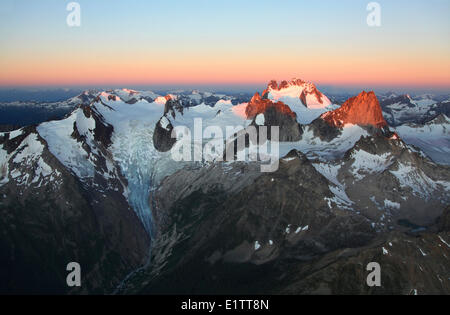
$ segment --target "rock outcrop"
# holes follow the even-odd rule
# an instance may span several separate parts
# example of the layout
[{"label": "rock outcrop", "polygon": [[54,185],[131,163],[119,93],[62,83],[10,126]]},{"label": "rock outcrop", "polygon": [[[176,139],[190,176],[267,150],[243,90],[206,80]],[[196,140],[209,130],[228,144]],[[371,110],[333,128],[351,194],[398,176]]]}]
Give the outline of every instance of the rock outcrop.
[{"label": "rock outcrop", "polygon": [[172,138],[173,127],[169,120],[164,115],[158,122],[155,127],[153,135],[153,142],[155,149],[161,152],[167,152],[172,149],[173,146],[176,142],[176,138]]},{"label": "rock outcrop", "polygon": [[248,119],[252,119],[256,116],[261,113],[265,113],[269,108],[274,108],[278,112],[284,115],[290,116],[295,119],[296,115],[290,108],[290,107],[282,102],[274,102],[268,99],[263,99],[257,91],[248,104],[246,110],[246,114]]},{"label": "rock outcrop", "polygon": [[366,92],[364,91],[357,96],[353,97],[348,100],[339,108],[333,111],[325,113],[320,117],[330,125],[335,127],[342,128],[347,124],[351,124],[365,126],[373,126],[378,128],[382,128],[388,126],[383,116],[380,104],[374,92]]}]

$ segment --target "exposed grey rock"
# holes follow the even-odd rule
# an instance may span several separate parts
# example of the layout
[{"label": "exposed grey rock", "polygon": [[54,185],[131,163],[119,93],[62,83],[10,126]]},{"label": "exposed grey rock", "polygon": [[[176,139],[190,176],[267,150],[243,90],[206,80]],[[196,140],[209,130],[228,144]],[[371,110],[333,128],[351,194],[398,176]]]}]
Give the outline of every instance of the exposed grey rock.
[{"label": "exposed grey rock", "polygon": [[315,120],[310,124],[308,126],[313,129],[314,135],[315,136],[319,138],[323,141],[329,142],[341,134],[341,130],[338,128],[333,127],[328,124],[321,118],[318,118]]},{"label": "exposed grey rock", "polygon": [[[288,114],[280,112],[274,107],[268,107],[264,114],[264,122],[263,126],[267,126],[267,139],[270,140],[272,139],[271,131],[271,127],[275,126],[279,127],[279,141],[284,142],[291,142],[300,141],[303,131],[300,125],[297,121],[296,118]],[[255,116],[253,120],[252,125],[258,127]]]},{"label": "exposed grey rock", "polygon": [[[65,167],[60,162],[48,149],[46,141],[39,136],[34,127],[29,127],[16,139],[4,139],[0,145],[14,155],[9,162],[9,168],[15,170],[20,175],[0,187],[0,224],[3,235],[0,239],[0,293],[41,293],[55,294],[70,293],[110,293],[126,275],[146,262],[151,240],[123,195],[122,177],[112,178],[107,182],[103,177],[97,175],[89,181],[82,181]],[[14,157],[27,148],[22,142],[26,136],[34,136],[44,147],[42,154],[21,164],[14,162]],[[81,288],[70,289],[65,283],[67,263],[74,261],[80,263],[83,275],[83,284]],[[103,153],[98,152],[96,166],[99,172],[107,169]],[[43,177],[37,174],[43,162],[51,169],[51,176]]]},{"label": "exposed grey rock", "polygon": [[[153,142],[154,146],[158,151],[162,152],[166,152],[170,151],[177,140],[175,140],[177,139],[172,137],[173,126],[172,125],[165,116],[159,120],[155,127],[155,129],[153,135]],[[161,123],[162,119],[166,120],[167,124],[164,129]]]}]

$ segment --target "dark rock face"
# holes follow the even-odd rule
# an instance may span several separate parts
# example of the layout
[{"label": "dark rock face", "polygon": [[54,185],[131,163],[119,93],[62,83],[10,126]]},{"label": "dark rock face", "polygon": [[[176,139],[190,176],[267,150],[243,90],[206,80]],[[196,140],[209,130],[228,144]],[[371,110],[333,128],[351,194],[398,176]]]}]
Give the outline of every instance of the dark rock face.
[{"label": "dark rock face", "polygon": [[131,105],[137,103],[138,101],[138,99],[134,98],[133,98],[128,101],[126,103]]},{"label": "dark rock face", "polygon": [[438,219],[437,224],[439,231],[444,232],[450,232],[450,206],[448,206],[444,211],[441,217]]},{"label": "dark rock face", "polygon": [[220,98],[216,96],[212,95],[214,96],[209,96],[204,99],[205,104],[210,106],[214,106],[219,100],[220,102]]},{"label": "dark rock face", "polygon": [[[382,295],[390,294],[403,295],[445,294],[449,288],[448,284],[439,274],[445,272],[445,261],[439,255],[448,254],[450,248],[442,248],[437,234],[431,233],[426,233],[413,237],[397,232],[391,232],[373,241],[370,245],[353,249],[340,249],[325,255],[317,260],[303,264],[291,265],[291,272],[296,275],[279,286],[280,290],[275,289],[275,291],[282,294],[359,294]],[[370,287],[365,283],[368,273],[365,269],[369,262],[378,262],[382,269],[382,287]],[[419,246],[422,251],[426,252],[428,256],[421,256]]]},{"label": "dark rock face", "polygon": [[[355,160],[352,153],[362,151],[375,155],[390,153],[401,163],[412,163],[435,180],[447,176],[441,174],[417,154],[408,150],[401,140],[386,137],[383,130],[374,127],[372,136],[362,138],[337,164],[346,172],[335,176],[349,188],[348,194],[355,203],[349,211],[330,204],[330,199],[337,196],[330,188],[335,185],[319,173],[309,159],[294,149],[281,160],[279,171],[269,174],[260,174],[256,163],[232,164],[231,168],[220,163],[211,165],[208,169],[198,168],[184,169],[166,178],[155,194],[155,210],[159,228],[153,249],[152,266],[141,278],[131,279],[126,293],[218,294],[411,294],[417,290],[419,294],[433,294],[449,292],[450,284],[441,277],[448,272],[447,259],[450,249],[443,241],[450,241],[450,235],[444,232],[448,228],[446,211],[435,224],[419,234],[399,226],[374,228],[374,216],[365,210],[364,198],[354,192],[367,190],[370,195],[377,195],[377,189],[383,189],[383,195],[393,200],[404,188],[394,180],[388,170],[396,170],[396,164],[383,173],[369,175],[367,181],[356,182],[349,169]],[[367,264],[374,261],[380,263],[383,275],[382,287],[371,288],[366,285]],[[409,211],[405,202],[399,212],[399,218]],[[383,214],[396,216],[393,210]],[[419,211],[411,206],[412,213]],[[427,210],[429,217],[436,216]],[[413,203],[419,202],[411,196]]]},{"label": "dark rock face", "polygon": [[[284,142],[292,142],[299,141],[303,132],[301,127],[296,120],[295,115],[294,117],[279,110],[275,107],[268,107],[263,114],[264,116],[264,126],[267,126],[267,139],[272,140],[271,129],[272,126],[279,126],[279,141]],[[254,126],[259,127],[256,123],[256,116],[252,123]]]},{"label": "dark rock face", "polygon": [[172,116],[172,118],[176,118],[176,115],[179,114],[183,115],[184,108],[183,107],[180,103],[180,102],[171,98],[169,98],[166,103],[165,106],[164,111],[164,115],[166,115],[168,114]]},{"label": "dark rock face", "polygon": [[[82,110],[85,117],[88,118],[92,117],[95,121],[94,138],[97,144],[101,145],[105,148],[108,148],[112,144],[111,138],[114,128],[110,124],[106,123],[102,115],[90,106],[81,105]],[[72,137],[80,142],[84,142],[84,137],[78,133],[78,128],[75,121],[74,123]]]},{"label": "dark rock face", "polygon": [[5,149],[9,155],[11,153],[18,148],[24,139],[29,135],[34,132],[35,134],[36,130],[36,126],[28,126],[23,128],[23,133],[20,135],[14,138],[10,138],[10,134],[6,133],[4,137],[0,139],[0,145],[3,145],[3,149]]},{"label": "dark rock face", "polygon": [[[433,110],[437,115],[442,114],[447,115],[445,116],[450,117],[450,102],[448,101],[443,101],[433,106],[429,111],[429,115],[434,115],[432,114]],[[432,119],[431,116],[428,120]]]},{"label": "dark rock face", "polygon": [[169,118],[176,119],[177,115],[183,115],[184,109],[182,105],[180,100],[174,100],[169,94],[165,97],[167,101],[166,101],[164,110],[164,114],[161,118],[157,123],[154,130],[153,137],[153,142],[155,149],[161,152],[168,152],[173,147],[176,142],[176,138],[172,138],[173,126]]},{"label": "dark rock face", "polygon": [[[51,168],[52,179],[41,179],[37,182],[32,181],[39,167],[39,160],[31,160],[27,163],[17,164],[11,158],[9,167],[19,171],[28,179],[25,185],[10,179],[8,183],[0,187],[0,227],[4,234],[0,241],[0,292],[28,294],[103,293],[112,292],[119,283],[127,274],[145,263],[150,243],[149,237],[123,195],[121,179],[112,179],[108,182],[97,175],[93,178],[83,182],[63,166],[55,156],[51,154],[45,141],[36,132],[35,137],[45,147],[39,158]],[[82,270],[82,287],[73,289],[66,286],[66,267],[69,262],[79,262]],[[100,155],[97,159],[99,170],[106,167]],[[12,152],[23,150],[21,142]],[[23,133],[32,136],[34,131],[30,130]]]},{"label": "dark rock face", "polygon": [[348,216],[337,217],[330,221],[329,224],[324,227],[319,237],[328,250],[335,250],[341,248],[357,248],[370,243],[376,236],[374,229],[370,225],[369,221],[362,216],[354,215],[346,215]]},{"label": "dark rock face", "polygon": [[119,101],[121,100],[120,97],[119,97],[116,95],[108,95],[108,100],[113,101]]},{"label": "dark rock face", "polygon": [[[340,181],[345,186],[348,197],[359,205],[359,212],[375,222],[382,222],[381,226],[377,228],[386,232],[390,229],[396,229],[405,230],[399,222],[408,222],[406,230],[413,231],[420,227],[428,228],[434,224],[436,219],[442,215],[443,206],[450,202],[446,188],[436,183],[447,182],[450,177],[450,169],[438,166],[406,144],[398,137],[387,138],[381,133],[370,136],[362,137],[345,155],[338,163],[341,170]],[[363,159],[365,164],[360,164]],[[384,212],[380,214],[380,208]],[[361,159],[362,155],[367,157]]]},{"label": "dark rock face", "polygon": [[[290,247],[300,242],[304,248],[314,248],[315,252],[327,251],[327,244],[318,243],[301,233],[295,233],[298,226],[308,227],[311,233],[319,238],[320,230],[315,228],[331,221],[333,217],[323,196],[331,196],[326,179],[318,173],[308,160],[300,152],[292,151],[293,160],[281,166],[279,172],[269,175],[261,175],[258,169],[248,169],[244,165],[240,178],[246,182],[237,189],[229,189],[237,180],[234,174],[242,167],[236,163],[236,168],[220,176],[206,176],[206,174],[219,172],[223,167],[217,164],[211,169],[196,175],[196,171],[190,172],[183,171],[167,178],[160,192],[155,196],[156,205],[168,205],[171,209],[158,215],[160,223],[159,240],[164,243],[163,239],[181,237],[181,241],[174,248],[171,256],[166,258],[170,271],[145,288],[143,292],[169,292],[174,289],[175,277],[183,279],[173,292],[188,293],[203,293],[210,284],[211,293],[222,292],[217,285],[225,280],[222,268],[239,263],[237,270],[242,268],[249,270],[266,261],[272,261],[280,256],[280,248]],[[228,284],[223,287],[224,293],[231,289],[230,285],[239,292],[246,287],[234,287],[237,274],[231,272]],[[207,280],[196,289],[198,282],[192,279],[199,276],[200,270],[207,271]],[[154,253],[155,267],[163,254],[156,243]],[[255,252],[255,244],[257,240],[265,247],[263,253]],[[215,275],[214,269],[218,272],[218,282],[214,285],[208,275]],[[177,225],[176,236],[172,234],[174,225]],[[273,247],[269,244],[270,240],[274,243]],[[170,186],[171,193],[166,193]]]},{"label": "dark rock face", "polygon": [[[225,294],[229,293],[254,294],[287,293],[291,294],[334,293],[369,293],[363,268],[371,261],[383,260],[382,246],[388,241],[372,228],[369,220],[354,212],[331,211],[323,197],[332,197],[327,180],[319,174],[304,155],[294,150],[286,156],[286,161],[282,161],[278,172],[268,175],[256,174],[258,169],[242,168],[242,173],[235,177],[236,171],[242,167],[238,165],[225,172],[219,164],[207,170],[183,170],[165,179],[155,198],[159,215],[160,228],[154,250],[154,262],[153,281],[143,287],[136,278],[130,293],[168,293],[195,294],[208,293]],[[404,293],[410,283],[405,271],[397,275],[394,262],[386,261],[386,281],[393,284],[380,289],[379,293]],[[429,292],[440,292],[435,282],[428,287]],[[399,256],[412,254],[401,250]],[[234,181],[240,186],[232,189]],[[391,241],[398,238],[389,235]],[[172,248],[169,256],[167,246]],[[218,176],[221,169],[224,176]],[[357,269],[354,264],[363,266]],[[240,183],[245,177],[246,183]],[[163,268],[157,262],[164,263]],[[402,234],[401,238],[409,238]]]},{"label": "dark rock face", "polygon": [[8,132],[19,129],[21,127],[18,125],[6,124],[4,125],[0,125],[0,132]]},{"label": "dark rock face", "polygon": [[173,146],[176,142],[176,138],[172,138],[172,135],[173,127],[171,123],[168,123],[166,127],[162,127],[161,120],[164,119],[168,121],[166,117],[164,115],[158,122],[155,127],[153,135],[153,142],[154,146],[158,151],[163,152],[167,152],[171,150]]},{"label": "dark rock face", "polygon": [[309,125],[313,130],[314,136],[320,138],[321,141],[324,141],[329,142],[341,134],[342,131],[338,128],[331,126],[327,123],[321,118],[319,118],[315,120]]},{"label": "dark rock face", "polygon": [[92,91],[86,91],[78,96],[77,99],[79,99],[80,104],[83,105],[88,105],[95,99],[98,92],[94,90],[90,90]]},{"label": "dark rock face", "polygon": [[[376,155],[382,155],[386,153],[400,154],[401,151],[407,151],[406,147],[400,146],[386,138],[382,133],[375,133],[370,136],[365,137],[361,137],[355,144],[353,148],[346,152],[344,159],[350,159],[354,152],[362,150],[371,154]],[[397,139],[398,143],[402,143],[401,139]]]},{"label": "dark rock face", "polygon": [[[279,141],[286,142],[293,142],[301,139],[302,130],[296,119],[296,114],[291,110],[289,106],[281,102],[272,102],[271,100],[262,98],[259,93],[255,93],[255,94],[249,103],[246,108],[246,114],[249,119],[253,119],[252,126],[256,127],[258,133],[258,137],[260,136],[259,131],[260,133],[257,116],[261,114],[264,115],[264,124],[260,124],[267,127],[267,139],[272,140],[271,127],[279,127]],[[236,136],[236,138],[245,137],[246,147],[249,143],[248,131],[243,131]]]},{"label": "dark rock face", "polygon": [[[274,107],[268,107],[264,113],[259,114],[264,116],[264,124],[259,126],[256,120],[257,115],[253,120],[249,127],[237,133],[232,139],[228,139],[224,155],[224,160],[226,160],[226,153],[230,151],[232,146],[234,147],[233,151],[236,157],[238,150],[238,143],[242,141],[245,148],[249,147],[250,143],[255,144],[264,144],[266,140],[275,140],[272,135],[272,127],[278,127],[278,137],[277,141],[284,142],[295,142],[300,140],[304,130],[302,128],[295,118],[280,111]],[[256,132],[256,139],[249,137],[252,133],[250,128],[254,128]],[[255,139],[256,143],[253,143]]]}]

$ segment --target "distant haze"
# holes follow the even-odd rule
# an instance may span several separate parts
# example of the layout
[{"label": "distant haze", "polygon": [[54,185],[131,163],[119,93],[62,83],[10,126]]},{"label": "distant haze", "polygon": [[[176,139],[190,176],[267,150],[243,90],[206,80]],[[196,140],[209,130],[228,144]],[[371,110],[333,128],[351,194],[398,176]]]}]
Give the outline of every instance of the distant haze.
[{"label": "distant haze", "polygon": [[[162,95],[169,92],[198,90],[203,91],[230,93],[235,94],[244,93],[250,96],[254,93],[263,91],[268,84],[262,84],[260,85],[242,85],[238,86],[232,85],[177,85],[129,86],[91,86],[62,88],[56,87],[28,87],[0,88],[0,102],[9,102],[20,101],[27,102],[31,101],[46,102],[54,102],[63,101],[80,94],[84,91],[92,89],[97,90],[106,90],[125,87],[137,90],[150,90]],[[337,95],[357,95],[363,90],[369,91],[374,90],[378,93],[394,92],[398,94],[409,94],[414,95],[426,93],[437,95],[450,95],[450,89],[414,89],[406,87],[402,88],[389,87],[373,89],[369,87],[360,86],[350,87],[326,86],[317,86],[321,91],[330,96]]]}]

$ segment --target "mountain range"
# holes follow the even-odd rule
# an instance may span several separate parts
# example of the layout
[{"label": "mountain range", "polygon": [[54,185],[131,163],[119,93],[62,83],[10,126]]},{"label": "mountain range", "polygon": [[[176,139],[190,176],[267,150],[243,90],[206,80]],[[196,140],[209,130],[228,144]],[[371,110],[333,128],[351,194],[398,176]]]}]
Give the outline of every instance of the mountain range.
[{"label": "mountain range", "polygon": [[[0,224],[3,236],[0,240],[0,291],[11,293],[120,294],[422,294],[450,293],[450,220],[450,150],[448,100],[432,100],[427,96],[416,101],[407,95],[378,95],[365,91],[342,102],[334,102],[310,82],[294,79],[279,83],[271,80],[265,90],[254,94],[253,98],[196,91],[159,95],[153,92],[124,89],[84,92],[78,96],[51,106],[69,108],[62,117],[0,132]],[[243,137],[246,153],[260,153],[264,146],[278,145],[278,152],[263,152],[280,163],[276,172],[261,172],[261,167],[268,159],[223,161],[223,151],[204,161],[175,161],[170,151],[183,140],[172,136],[172,131],[182,125],[193,131],[199,117],[203,128],[216,127],[242,126],[223,146],[234,145]],[[66,264],[73,261],[80,263],[83,271],[83,285],[79,289],[66,286]],[[254,143],[246,134],[253,127],[279,127],[279,143],[270,132],[266,143]],[[368,287],[366,265],[377,261],[382,267],[382,287]],[[192,143],[193,150],[211,140],[222,141],[215,133],[200,143]]]}]

